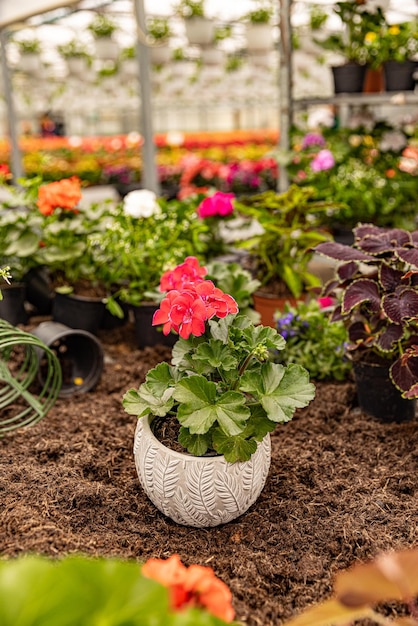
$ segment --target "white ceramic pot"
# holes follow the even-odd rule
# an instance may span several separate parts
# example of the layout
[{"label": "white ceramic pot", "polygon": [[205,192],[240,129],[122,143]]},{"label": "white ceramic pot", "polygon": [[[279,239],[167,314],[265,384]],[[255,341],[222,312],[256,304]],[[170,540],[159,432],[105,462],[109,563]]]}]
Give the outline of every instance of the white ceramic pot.
[{"label": "white ceramic pot", "polygon": [[154,65],[164,65],[170,62],[171,57],[172,53],[171,49],[167,43],[163,45],[155,45],[150,48],[150,53],[151,63]]},{"label": "white ceramic pot", "polygon": [[101,60],[109,60],[116,61],[118,57],[119,53],[119,46],[117,42],[113,40],[109,37],[104,37],[95,40],[95,49],[96,57]]},{"label": "white ceramic pot", "polygon": [[146,494],[160,511],[178,524],[202,528],[215,526],[226,523],[240,516],[257,500],[266,482],[271,460],[271,449],[270,434],[265,437],[249,461],[230,464],[221,456],[197,457],[169,449],[156,438],[151,429],[149,418],[139,418],[137,424],[134,443],[134,455],[136,468],[140,482]]},{"label": "white ceramic pot", "polygon": [[85,74],[88,67],[85,59],[81,57],[71,57],[67,59],[67,65],[69,73],[74,76],[83,77]]},{"label": "white ceramic pot", "polygon": [[246,29],[247,50],[262,50],[271,49],[273,46],[273,32],[271,24],[247,24]]},{"label": "white ceramic pot", "polygon": [[214,65],[219,66],[223,64],[224,57],[224,53],[221,49],[214,47],[206,47],[202,49],[201,55],[201,59],[204,65]]},{"label": "white ceramic pot", "polygon": [[191,45],[208,45],[212,43],[215,29],[215,25],[214,21],[203,17],[192,17],[192,18],[185,20],[185,27],[187,39]]}]

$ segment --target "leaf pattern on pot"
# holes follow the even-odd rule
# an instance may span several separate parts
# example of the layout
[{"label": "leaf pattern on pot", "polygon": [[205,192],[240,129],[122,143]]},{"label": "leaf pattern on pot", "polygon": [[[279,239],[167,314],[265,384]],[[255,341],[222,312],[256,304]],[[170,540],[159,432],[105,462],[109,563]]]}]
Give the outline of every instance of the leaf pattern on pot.
[{"label": "leaf pattern on pot", "polygon": [[161,493],[161,501],[165,504],[168,500],[174,496],[179,479],[179,473],[177,470],[180,463],[180,459],[169,459],[168,455],[163,455],[161,456],[156,456],[152,465],[152,473],[154,490]]},{"label": "leaf pattern on pot", "polygon": [[208,516],[206,509],[202,506],[198,507],[189,496],[188,492],[184,491],[180,488],[177,492],[173,500],[174,507],[170,514],[173,520],[189,526],[202,527],[216,525],[220,522],[219,521],[213,522],[213,516]]},{"label": "leaf pattern on pot", "polygon": [[236,512],[241,510],[241,507],[239,503],[241,498],[242,486],[241,479],[237,477],[236,473],[224,474],[226,473],[216,472],[215,477],[215,484],[218,495],[226,509],[231,512]]},{"label": "leaf pattern on pot", "polygon": [[213,474],[213,468],[211,464],[205,463],[200,463],[196,464],[190,463],[187,466],[186,481],[187,491],[191,501],[199,509],[206,512],[206,514],[211,514],[216,508],[216,495],[214,487]]}]

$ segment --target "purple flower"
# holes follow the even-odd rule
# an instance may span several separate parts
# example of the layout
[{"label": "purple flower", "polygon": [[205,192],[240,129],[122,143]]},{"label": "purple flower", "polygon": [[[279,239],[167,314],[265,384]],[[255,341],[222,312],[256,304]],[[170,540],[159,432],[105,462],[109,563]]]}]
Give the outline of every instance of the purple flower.
[{"label": "purple flower", "polygon": [[311,162],[311,168],[313,172],[317,172],[327,170],[332,168],[335,164],[335,160],[331,151],[327,149],[323,149],[318,152]]},{"label": "purple flower", "polygon": [[311,132],[313,133],[307,133],[304,137],[302,141],[302,149],[305,149],[312,146],[317,146],[324,147],[326,142],[324,138],[321,134]]}]

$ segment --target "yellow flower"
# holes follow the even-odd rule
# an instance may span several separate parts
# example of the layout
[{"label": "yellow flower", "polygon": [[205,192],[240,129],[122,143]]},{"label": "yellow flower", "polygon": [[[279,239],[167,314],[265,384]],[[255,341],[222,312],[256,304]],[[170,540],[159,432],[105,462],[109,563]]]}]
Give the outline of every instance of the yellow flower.
[{"label": "yellow flower", "polygon": [[369,31],[365,36],[365,43],[368,44],[372,44],[377,38],[377,34],[371,31]]},{"label": "yellow flower", "polygon": [[364,145],[369,146],[369,147],[374,145],[373,137],[369,135],[365,135],[363,139],[363,141]]},{"label": "yellow flower", "polygon": [[395,35],[393,36],[399,35],[400,31],[400,30],[399,26],[395,25],[389,27],[388,32],[391,35]]}]

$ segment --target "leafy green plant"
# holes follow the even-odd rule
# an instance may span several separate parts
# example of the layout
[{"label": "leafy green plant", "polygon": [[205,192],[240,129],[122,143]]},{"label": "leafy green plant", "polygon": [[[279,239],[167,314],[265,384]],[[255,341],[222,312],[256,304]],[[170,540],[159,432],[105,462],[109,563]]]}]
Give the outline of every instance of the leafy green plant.
[{"label": "leafy green plant", "polygon": [[252,24],[266,24],[270,22],[273,13],[272,6],[268,3],[259,3],[259,6],[253,10],[249,11],[244,17],[244,20]]},{"label": "leafy green plant", "polygon": [[353,229],[354,242],[351,246],[333,242],[322,243],[315,247],[317,252],[338,262],[335,277],[324,286],[323,295],[337,298],[339,303],[330,319],[344,323],[348,331],[349,342],[347,348],[352,359],[373,363],[387,363],[392,383],[402,392],[403,398],[412,399],[418,397],[418,300],[417,287],[418,265],[418,231],[410,232],[400,229],[385,229],[369,224],[362,224]]},{"label": "leafy green plant", "polygon": [[[342,624],[367,623],[374,623],[383,626],[399,626],[403,625],[416,626],[418,622],[418,609],[415,598],[418,594],[418,549],[406,549],[379,554],[373,561],[355,564],[350,568],[338,573],[335,579],[334,588],[334,597],[308,609],[298,616],[285,622],[282,626],[338,626]],[[409,610],[409,615],[396,618],[386,617],[379,609],[382,605],[397,602],[402,604],[404,609]]]},{"label": "leafy green plant", "polygon": [[86,46],[76,39],[74,39],[69,42],[58,46],[57,50],[61,56],[65,59],[74,58],[82,58],[89,59],[90,56],[87,50]]},{"label": "leafy green plant", "polygon": [[167,293],[153,319],[153,325],[163,324],[163,331],[166,335],[172,330],[179,333],[180,338],[174,346],[172,364],[161,363],[147,373],[145,382],[137,389],[131,389],[123,396],[123,406],[127,412],[140,418],[148,416],[177,420],[180,426],[179,442],[191,455],[202,456],[209,450],[224,456],[228,462],[249,460],[257,448],[258,443],[280,423],[289,422],[297,408],[305,407],[314,396],[314,387],[306,370],[298,364],[285,365],[271,362],[271,350],[283,350],[286,341],[272,328],[254,325],[245,315],[236,315],[238,308],[234,299],[205,278],[207,269],[199,266],[196,258],[190,257],[173,270],[163,275],[159,288]]},{"label": "leafy green plant", "polygon": [[312,257],[311,247],[330,238],[325,232],[319,230],[319,215],[332,207],[333,202],[318,202],[313,199],[314,188],[302,188],[292,185],[286,192],[279,194],[273,191],[268,191],[234,201],[236,211],[257,221],[263,230],[261,234],[257,234],[245,240],[237,242],[236,247],[248,249],[254,262],[256,276],[264,287],[279,280],[293,296],[299,297],[306,288],[320,285],[320,279],[309,271],[308,265]]},{"label": "leafy green plant", "polygon": [[114,20],[105,14],[97,14],[92,21],[87,27],[96,39],[105,38],[111,37],[118,27]]},{"label": "leafy green plant", "polygon": [[205,17],[204,4],[204,0],[181,0],[178,4],[176,8],[176,12],[184,19],[190,19],[194,17]]},{"label": "leafy green plant", "polygon": [[239,263],[233,262],[232,263],[215,260],[207,263],[208,279],[213,281],[222,291],[231,295],[236,301],[241,314],[248,316],[254,323],[259,322],[260,315],[253,308],[252,295],[260,285],[260,281],[253,279],[249,271],[245,270]]},{"label": "leafy green plant", "polygon": [[366,42],[373,67],[379,67],[388,61],[404,62],[414,58],[418,51],[418,21],[409,21],[391,25],[384,23],[377,32],[372,31],[366,34]]},{"label": "leafy green plant", "polygon": [[83,556],[71,556],[54,560],[39,556],[25,556],[0,562],[0,621],[3,626],[34,626],[38,624],[45,626],[89,626],[100,623],[109,626],[173,626],[221,626],[227,623],[213,615],[199,604],[175,609],[170,607],[170,589],[141,572],[141,565],[136,562],[113,559],[95,559]]},{"label": "leafy green plant", "polygon": [[347,62],[357,63],[363,65],[368,63],[370,59],[369,51],[366,40],[366,36],[371,32],[378,32],[382,25],[386,23],[385,17],[380,7],[377,7],[375,11],[371,11],[365,10],[361,3],[349,1],[341,1],[334,4],[333,11],[340,19],[345,30],[337,33],[333,33],[324,39],[315,39],[315,43],[324,49],[341,54],[345,58]]},{"label": "leafy green plant", "polygon": [[330,324],[331,310],[324,308],[316,299],[312,299],[307,302],[299,302],[294,306],[286,303],[282,312],[278,312],[275,317],[277,330],[286,341],[285,349],[277,354],[277,362],[290,363],[298,363],[308,370],[313,380],[334,380],[341,381],[346,380],[352,368],[350,360],[345,357],[345,345],[348,340],[347,330],[342,322]]},{"label": "leafy green plant", "polygon": [[157,41],[168,40],[172,33],[168,18],[158,17],[151,17],[147,22],[147,31],[150,36]]},{"label": "leafy green plant", "polygon": [[42,42],[38,39],[23,39],[21,40],[16,40],[16,42],[18,49],[21,54],[39,54],[42,49]]}]

